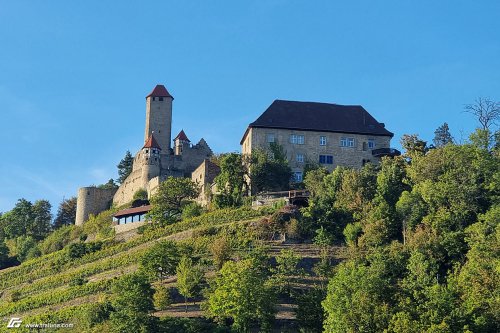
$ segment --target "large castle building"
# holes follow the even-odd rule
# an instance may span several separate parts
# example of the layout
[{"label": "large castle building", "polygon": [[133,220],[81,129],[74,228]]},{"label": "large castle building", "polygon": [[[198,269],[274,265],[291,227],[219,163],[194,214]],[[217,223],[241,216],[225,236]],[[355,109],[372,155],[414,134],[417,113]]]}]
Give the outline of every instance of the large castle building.
[{"label": "large castle building", "polygon": [[114,204],[118,206],[126,204],[132,201],[135,193],[140,190],[146,190],[149,197],[154,193],[160,183],[170,176],[177,177],[191,177],[191,173],[213,154],[209,146],[203,138],[193,145],[186,135],[183,130],[171,141],[172,107],[173,97],[163,85],[157,85],[150,94],[146,96],[146,117],[144,139],[144,145],[135,155],[131,173],[116,190],[112,189],[103,189],[96,187],[85,187],[78,190],[76,225],[82,225],[91,214],[97,214]]}]

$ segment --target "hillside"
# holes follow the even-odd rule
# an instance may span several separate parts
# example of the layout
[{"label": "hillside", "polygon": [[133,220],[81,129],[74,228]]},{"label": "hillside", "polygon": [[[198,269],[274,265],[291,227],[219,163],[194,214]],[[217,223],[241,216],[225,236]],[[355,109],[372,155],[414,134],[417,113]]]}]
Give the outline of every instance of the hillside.
[{"label": "hillside", "polygon": [[[276,209],[268,207],[257,210],[246,208],[220,210],[164,227],[146,230],[142,235],[127,236],[127,240],[119,240],[107,241],[101,250],[86,254],[79,258],[69,258],[68,248],[24,262],[20,265],[0,271],[0,287],[2,291],[0,303],[0,316],[5,318],[20,317],[26,323],[75,323],[82,332],[82,318],[89,309],[93,309],[98,303],[108,298],[114,280],[125,274],[133,273],[139,269],[138,260],[155,244],[163,240],[171,240],[183,246],[192,247],[193,255],[210,262],[209,244],[221,235],[232,235],[233,246],[241,249],[234,251],[233,255],[238,256],[251,241],[255,240],[255,233],[251,228],[261,219],[272,214]],[[267,244],[268,253],[274,257],[283,249],[291,248],[302,257],[303,266],[310,272],[312,261],[317,261],[320,255],[319,247],[309,244],[285,244],[274,241],[263,241],[262,244]],[[179,296],[168,309],[153,313],[159,317],[204,317],[198,303],[189,306],[188,313],[184,312],[184,304]],[[278,318],[286,321],[295,317],[293,309],[296,305],[288,299],[279,305]],[[161,282],[165,286],[175,288],[176,280],[174,276]],[[301,280],[302,287],[317,283],[313,278]],[[216,269],[208,264],[207,276],[213,276]],[[8,331],[3,324],[2,330]]]}]

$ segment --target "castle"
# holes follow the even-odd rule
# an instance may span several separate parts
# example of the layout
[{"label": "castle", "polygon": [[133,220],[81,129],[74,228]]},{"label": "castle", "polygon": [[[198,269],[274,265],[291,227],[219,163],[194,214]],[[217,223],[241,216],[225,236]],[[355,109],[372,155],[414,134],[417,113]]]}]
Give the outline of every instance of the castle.
[{"label": "castle", "polygon": [[101,189],[96,186],[79,188],[77,202],[76,225],[82,225],[88,218],[90,214],[97,214],[107,209],[113,204],[120,206],[132,201],[135,193],[140,190],[146,190],[149,197],[154,193],[160,183],[170,176],[177,177],[190,177],[192,172],[205,162],[213,153],[203,137],[197,144],[192,145],[183,130],[173,139],[174,144],[171,148],[172,103],[174,98],[163,85],[157,85],[150,94],[146,96],[146,119],[144,139],[144,146],[135,154],[132,171],[118,189]]}]

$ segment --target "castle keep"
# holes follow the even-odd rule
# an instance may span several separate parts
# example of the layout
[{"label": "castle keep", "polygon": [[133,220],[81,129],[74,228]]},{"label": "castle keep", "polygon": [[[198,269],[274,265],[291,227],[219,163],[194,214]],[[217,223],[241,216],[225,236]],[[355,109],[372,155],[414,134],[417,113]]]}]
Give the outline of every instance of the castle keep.
[{"label": "castle keep", "polygon": [[163,85],[157,85],[150,94],[146,96],[146,116],[144,140],[144,146],[135,154],[132,171],[117,190],[102,189],[95,187],[89,187],[81,188],[78,193],[76,225],[82,225],[88,218],[90,214],[97,214],[109,208],[111,204],[122,205],[131,202],[135,193],[139,190],[146,190],[149,197],[154,193],[160,183],[169,176],[178,177],[190,177],[192,172],[207,158],[213,154],[209,146],[203,138],[194,146],[182,130],[174,139],[172,148],[171,141],[172,106],[174,98]]}]

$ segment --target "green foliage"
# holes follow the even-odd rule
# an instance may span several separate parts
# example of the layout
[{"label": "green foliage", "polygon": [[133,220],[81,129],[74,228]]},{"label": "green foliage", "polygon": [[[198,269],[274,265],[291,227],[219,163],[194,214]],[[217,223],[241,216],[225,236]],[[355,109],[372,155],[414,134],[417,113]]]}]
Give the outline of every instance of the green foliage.
[{"label": "green foliage", "polygon": [[112,287],[113,296],[112,305],[114,310],[109,317],[115,332],[126,333],[151,332],[153,322],[150,313],[154,310],[153,299],[153,290],[146,277],[140,274],[136,274],[125,275],[114,283]]},{"label": "green foliage", "polygon": [[4,241],[2,240],[0,240],[0,269],[4,268],[7,264],[8,263],[9,251],[8,247],[6,246]]},{"label": "green foliage", "polygon": [[238,207],[243,204],[243,197],[246,191],[247,186],[244,178],[246,173],[241,154],[236,153],[230,153],[222,156],[220,159],[220,165],[221,170],[219,174],[214,180],[216,184],[219,193],[214,196],[214,205],[219,208]]},{"label": "green foliage", "polygon": [[24,199],[19,199],[14,208],[0,217],[1,221],[0,225],[3,225],[3,231],[6,237],[12,239],[22,236],[29,236],[36,240],[41,240],[49,233],[52,216],[51,215],[51,204],[46,200],[37,200],[34,204]]},{"label": "green foliage", "polygon": [[148,194],[146,190],[141,188],[135,192],[133,196],[133,200],[147,200],[148,198]]},{"label": "green foliage", "polygon": [[179,254],[178,249],[175,243],[171,241],[161,241],[149,248],[149,249],[140,259],[141,269],[152,279],[161,279],[175,274],[177,265],[178,265],[180,255]]},{"label": "green foliage", "polygon": [[188,298],[199,296],[201,291],[204,280],[204,272],[200,265],[194,265],[191,258],[185,256],[181,258],[181,259],[176,269],[177,277],[177,287],[180,293],[185,299],[186,313],[187,311],[187,302]]},{"label": "green foliage", "polygon": [[449,131],[449,127],[447,123],[445,122],[444,124],[437,128],[434,132],[435,136],[433,140],[434,145],[436,148],[440,148],[448,144],[453,144],[453,138],[450,132]]},{"label": "green foliage", "polygon": [[330,281],[326,298],[323,302],[323,307],[326,313],[326,319],[324,323],[325,332],[333,333],[338,332],[382,332],[387,325],[390,318],[390,309],[387,300],[387,285],[380,273],[369,267],[350,261],[345,263],[340,264],[335,275]]},{"label": "green foliage", "polygon": [[281,250],[280,253],[276,258],[276,268],[271,269],[273,282],[278,288],[281,292],[285,292],[291,296],[292,292],[291,287],[291,283],[295,275],[301,275],[302,273],[297,267],[301,257],[294,252],[295,251],[291,250]]},{"label": "green foliage", "polygon": [[39,245],[42,254],[46,254],[61,250],[67,245],[72,242],[79,239],[83,234],[83,230],[80,226],[70,225],[63,225],[49,234]]},{"label": "green foliage", "polygon": [[217,269],[221,269],[225,262],[230,260],[233,250],[229,239],[225,236],[222,236],[214,240],[214,241],[210,247],[210,251],[212,255],[212,259]]},{"label": "green foliage", "polygon": [[119,163],[118,166],[117,164],[119,179],[118,177],[117,181],[119,184],[123,183],[128,176],[132,171],[133,163],[133,158],[130,152],[131,151],[127,151],[124,157]]},{"label": "green foliage", "polygon": [[102,247],[102,242],[95,242],[87,243],[79,242],[77,243],[73,243],[69,245],[67,250],[68,256],[69,258],[73,259],[80,258],[87,254],[97,251],[99,251]]},{"label": "green foliage", "polygon": [[188,219],[202,215],[202,214],[204,210],[202,206],[195,202],[190,202],[183,207],[182,212],[182,220],[184,220]]},{"label": "green foliage", "polygon": [[84,234],[91,235],[96,235],[96,239],[104,239],[112,237],[114,234],[114,230],[112,227],[112,220],[113,214],[117,212],[119,208],[112,208],[102,212],[95,216],[91,214],[88,219],[83,225]]},{"label": "green foliage", "polygon": [[323,322],[325,318],[323,309],[321,303],[325,298],[326,294],[324,290],[315,287],[314,289],[305,291],[301,294],[297,296],[297,307],[295,311],[297,322],[302,333],[319,333],[323,332]]},{"label": "green foliage", "polygon": [[275,302],[271,288],[264,277],[259,270],[255,269],[254,262],[250,259],[246,259],[238,262],[229,261],[225,263],[218,275],[211,284],[211,290],[207,296],[207,300],[204,306],[206,314],[220,323],[223,323],[227,320],[233,320],[233,328],[237,331],[248,332],[252,323],[257,321],[260,325],[260,332],[268,331],[275,314]]},{"label": "green foliage", "polygon": [[155,290],[153,297],[153,301],[154,305],[157,310],[166,310],[172,303],[172,299],[170,295],[170,288],[166,288],[166,287],[162,285],[159,285],[154,288]]},{"label": "green foliage", "polygon": [[36,242],[31,236],[20,236],[15,239],[15,251],[17,259],[21,262],[41,256],[41,251],[40,251]]},{"label": "green foliage", "polygon": [[53,225],[54,229],[61,228],[59,227],[70,225],[74,225],[76,217],[77,197],[71,197],[71,198],[63,200],[59,205],[57,214]]},{"label": "green foliage", "polygon": [[404,134],[400,141],[401,145],[405,151],[404,155],[409,158],[413,158],[415,157],[424,155],[428,151],[427,142],[420,139],[417,134]]},{"label": "green foliage", "polygon": [[322,247],[326,247],[332,244],[332,238],[330,234],[322,227],[320,227],[320,228],[316,230],[316,235],[313,240],[313,243],[318,246]]},{"label": "green foliage", "polygon": [[350,223],[345,227],[343,232],[347,245],[351,246],[352,247],[356,247],[357,245],[357,241],[359,237],[362,233],[362,228],[360,224],[361,223]]},{"label": "green foliage", "polygon": [[250,174],[252,193],[280,191],[287,190],[290,188],[290,181],[292,174],[285,151],[282,146],[276,143],[270,143],[268,150],[253,150],[250,165],[249,175]]},{"label": "green foliage", "polygon": [[152,220],[153,222],[163,224],[170,224],[178,220],[182,212],[183,202],[186,200],[197,198],[199,191],[197,185],[188,178],[182,178],[168,177],[166,181],[160,184],[156,193],[152,196],[151,200],[152,208],[148,215]]}]

